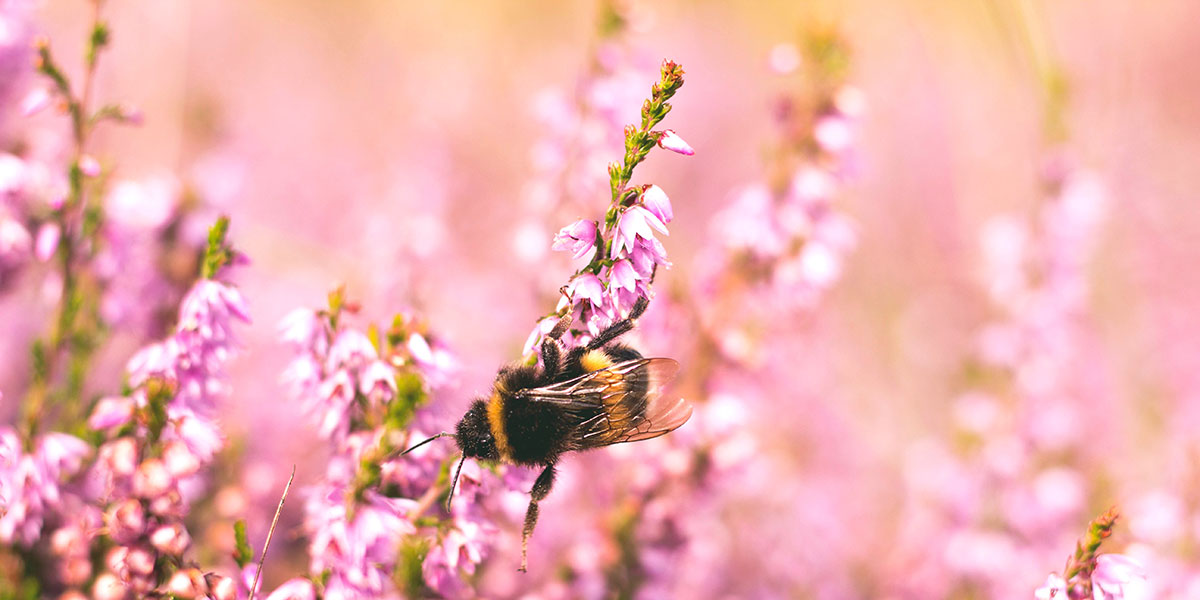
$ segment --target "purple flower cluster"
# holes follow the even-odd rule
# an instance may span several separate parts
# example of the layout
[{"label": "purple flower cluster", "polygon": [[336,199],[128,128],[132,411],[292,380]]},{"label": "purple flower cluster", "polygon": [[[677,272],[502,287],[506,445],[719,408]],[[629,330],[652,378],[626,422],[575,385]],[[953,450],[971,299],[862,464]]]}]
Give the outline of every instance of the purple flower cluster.
[{"label": "purple flower cluster", "polygon": [[651,297],[650,285],[659,266],[670,267],[665,249],[654,233],[669,234],[666,226],[673,218],[673,209],[665,192],[656,185],[629,186],[629,181],[635,168],[656,145],[684,155],[695,153],[674,131],[653,129],[671,109],[667,101],[683,82],[683,70],[673,62],[664,60],[660,82],[652,88],[652,97],[643,105],[641,127],[630,125],[625,129],[626,153],[622,162],[610,163],[608,168],[612,200],[603,222],[581,219],[562,228],[554,238],[551,249],[570,252],[575,259],[587,257],[589,262],[579,270],[562,289],[564,294],[553,313],[540,321],[527,338],[524,351],[528,355],[564,314],[571,312],[575,323],[586,329],[569,331],[562,339],[568,347],[581,342],[628,314],[638,299]]},{"label": "purple flower cluster", "polygon": [[[244,301],[237,289],[211,279],[198,281],[183,300],[174,334],[137,352],[128,362],[128,384],[133,390],[126,396],[102,398],[88,419],[89,426],[108,435],[89,474],[88,491],[103,508],[106,535],[114,545],[107,554],[107,571],[98,575],[92,589],[96,597],[123,598],[126,590],[145,595],[159,586],[163,559],[178,565],[191,542],[183,521],[195,496],[203,490],[201,474],[224,443],[215,416],[216,402],[228,394],[223,370],[237,344],[234,323],[250,321]],[[234,591],[233,582],[214,575],[212,585],[179,571],[167,583],[174,589],[187,584],[203,591],[223,589],[227,598]]]},{"label": "purple flower cluster", "polygon": [[[570,251],[575,258],[589,257],[589,262],[605,264],[598,273],[582,271],[574,276],[566,286],[565,296],[559,310],[565,309],[568,302],[578,322],[585,324],[589,334],[593,335],[628,312],[640,297],[650,299],[650,284],[659,266],[670,267],[663,244],[655,237],[655,232],[668,235],[667,225],[673,218],[671,204],[666,194],[656,184],[643,188],[637,201],[620,212],[610,240],[597,239],[599,229],[595,221],[581,220],[565,227],[554,237],[553,250]],[[526,353],[538,342],[538,335],[548,332],[557,319],[547,318],[540,323],[538,329],[527,342]],[[600,246],[610,249],[607,256],[597,258],[596,251]]]},{"label": "purple flower cluster", "polygon": [[[727,271],[740,265],[784,304],[811,309],[841,276],[844,258],[857,244],[857,233],[853,222],[837,205],[854,172],[856,129],[865,107],[864,94],[851,85],[842,85],[828,98],[819,98],[813,103],[826,107],[816,118],[812,129],[803,139],[786,139],[782,152],[794,165],[771,181],[747,185],[734,192],[730,201],[711,221],[712,234],[721,244],[720,254],[702,259],[709,265],[708,287],[720,287]],[[786,121],[781,127],[788,135],[795,135],[795,126]]]},{"label": "purple flower cluster", "polygon": [[[338,300],[329,311],[296,310],[285,318],[281,332],[296,354],[283,377],[317,423],[319,434],[330,441],[332,454],[322,481],[309,491],[305,507],[305,528],[309,537],[310,571],[315,575],[325,573],[323,598],[389,597],[426,590],[449,596],[465,591],[464,582],[488,554],[495,527],[477,497],[487,479],[474,463],[463,467],[455,504],[449,513],[438,517],[436,500],[446,491],[442,474],[449,457],[444,446],[429,445],[397,458],[397,451],[418,441],[423,433],[408,424],[426,394],[451,379],[456,364],[450,352],[418,328],[411,317],[398,317],[383,339],[343,325],[345,315]],[[413,561],[420,561],[421,582],[406,581],[398,588],[394,572],[410,568]],[[435,528],[417,522],[421,517],[438,521]],[[417,421],[427,418],[418,412]]]},{"label": "purple flower cluster", "polygon": [[18,543],[25,546],[33,545],[42,534],[48,513],[53,515],[63,508],[63,483],[78,472],[91,449],[85,442],[68,434],[53,432],[42,434],[33,443],[29,452],[24,448],[19,434],[10,427],[0,427],[0,542],[7,544]]}]

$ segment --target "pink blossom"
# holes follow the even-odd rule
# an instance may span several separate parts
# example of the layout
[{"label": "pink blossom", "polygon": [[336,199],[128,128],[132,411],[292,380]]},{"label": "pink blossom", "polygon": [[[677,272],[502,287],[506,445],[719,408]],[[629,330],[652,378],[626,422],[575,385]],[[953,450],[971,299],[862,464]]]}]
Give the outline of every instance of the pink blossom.
[{"label": "pink blossom", "polygon": [[328,345],[328,339],[325,333],[325,321],[316,311],[306,308],[298,308],[288,313],[279,323],[280,338],[284,341],[290,343],[300,350],[306,350],[319,354],[324,354]]},{"label": "pink blossom", "polygon": [[21,111],[22,115],[27,117],[32,116],[43,110],[51,104],[52,98],[50,93],[45,87],[37,86],[30,91],[21,102]]},{"label": "pink blossom", "polygon": [[293,578],[282,584],[267,596],[265,600],[315,600],[316,594],[311,581],[304,578]]},{"label": "pink blossom", "polygon": [[1145,570],[1139,562],[1127,556],[1118,554],[1101,554],[1096,559],[1096,567],[1092,575],[1093,593],[1095,600],[1149,600]]},{"label": "pink blossom", "polygon": [[596,275],[589,273],[581,273],[573,278],[569,284],[568,293],[576,303],[585,300],[589,301],[593,306],[599,307],[604,305],[604,285]]},{"label": "pink blossom", "polygon": [[385,362],[377,360],[371,363],[360,377],[360,390],[364,396],[377,402],[384,403],[389,402],[397,392],[394,369]]},{"label": "pink blossom", "polygon": [[654,240],[653,229],[667,235],[666,226],[655,214],[643,207],[635,205],[626,209],[619,217],[612,243],[611,256],[616,259],[633,250],[639,240]]},{"label": "pink blossom", "polygon": [[1047,578],[1044,584],[1035,591],[1035,598],[1038,600],[1067,600],[1067,587],[1066,582],[1061,576],[1056,573],[1051,573]]},{"label": "pink blossom", "polygon": [[369,363],[378,359],[378,353],[368,337],[363,333],[354,329],[344,329],[338,333],[330,349],[326,363],[326,367],[331,370],[342,368],[356,369],[365,367]]},{"label": "pink blossom", "polygon": [[150,178],[140,181],[121,181],[113,185],[105,199],[105,210],[107,218],[117,227],[133,230],[157,230],[167,224],[171,217],[175,213],[180,191],[179,182],[173,177],[164,175]]},{"label": "pink blossom", "polygon": [[642,194],[641,198],[642,204],[664,224],[670,223],[673,218],[673,213],[671,204],[669,199],[665,192],[657,185],[650,185]]},{"label": "pink blossom", "polygon": [[109,397],[100,398],[87,422],[89,427],[97,430],[108,429],[123,425],[129,421],[135,408],[133,399],[126,397]]},{"label": "pink blossom", "polygon": [[35,248],[35,255],[39,261],[44,262],[52,258],[57,247],[61,236],[61,227],[56,223],[45,223],[39,229],[36,237]]},{"label": "pink blossom", "polygon": [[92,155],[84,154],[79,158],[78,165],[80,172],[89,177],[95,177],[99,175],[101,171],[101,165]]},{"label": "pink blossom", "polygon": [[555,236],[551,248],[556,251],[569,250],[574,259],[589,257],[595,250],[596,222],[581,219],[561,229]]},{"label": "pink blossom", "polygon": [[18,221],[0,213],[0,263],[22,259],[29,254],[32,243],[32,239],[27,229]]},{"label": "pink blossom", "polygon": [[666,128],[662,133],[658,141],[658,145],[663,148],[680,154],[690,156],[694,155],[694,149],[681,138],[672,130]]}]

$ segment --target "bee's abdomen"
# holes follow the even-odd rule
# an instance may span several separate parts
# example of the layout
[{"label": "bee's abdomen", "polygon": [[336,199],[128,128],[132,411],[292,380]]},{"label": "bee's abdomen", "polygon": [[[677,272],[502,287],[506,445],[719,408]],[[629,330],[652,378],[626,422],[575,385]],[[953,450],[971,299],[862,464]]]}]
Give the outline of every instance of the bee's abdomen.
[{"label": "bee's abdomen", "polygon": [[572,432],[573,420],[568,416],[563,408],[546,403],[531,403],[517,394],[507,398],[505,426],[510,452],[510,460],[519,464],[552,464],[558,456],[567,450],[566,442]]}]

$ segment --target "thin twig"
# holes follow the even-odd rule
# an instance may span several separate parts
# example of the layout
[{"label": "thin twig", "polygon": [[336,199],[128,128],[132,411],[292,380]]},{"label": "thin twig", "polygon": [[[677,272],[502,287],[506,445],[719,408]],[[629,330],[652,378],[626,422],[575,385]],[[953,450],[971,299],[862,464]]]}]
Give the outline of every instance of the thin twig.
[{"label": "thin twig", "polygon": [[294,478],[296,469],[294,464],[292,471],[281,497],[265,540],[263,549],[260,556],[251,588],[249,592],[249,600],[253,600],[258,586],[261,573],[269,545],[275,530],[287,496]]}]

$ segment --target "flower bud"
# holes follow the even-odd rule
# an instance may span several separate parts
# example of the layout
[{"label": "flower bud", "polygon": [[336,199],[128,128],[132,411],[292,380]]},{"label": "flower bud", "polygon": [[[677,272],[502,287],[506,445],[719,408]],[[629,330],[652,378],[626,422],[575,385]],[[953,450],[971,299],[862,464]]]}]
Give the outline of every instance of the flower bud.
[{"label": "flower bud", "polygon": [[172,556],[181,556],[187,548],[190,542],[190,538],[186,530],[181,524],[176,523],[174,524],[161,526],[150,535],[150,543],[161,553]]},{"label": "flower bud", "polygon": [[136,547],[129,550],[124,561],[126,567],[132,576],[148,576],[154,573],[155,561],[156,557],[155,553],[145,548],[140,547]]},{"label": "flower bud", "polygon": [[82,548],[83,540],[83,536],[81,531],[78,527],[72,526],[64,526],[54,531],[50,539],[51,551],[57,556],[66,556],[74,549]]},{"label": "flower bud", "polygon": [[105,515],[105,521],[111,537],[119,543],[130,543],[142,535],[146,527],[145,514],[141,502],[135,499],[126,499],[110,508]]},{"label": "flower bud", "polygon": [[59,576],[64,584],[70,586],[76,586],[84,584],[91,577],[92,571],[91,562],[86,555],[73,557],[64,561],[60,566]]},{"label": "flower bud", "polygon": [[137,446],[135,440],[130,437],[121,437],[106,444],[100,448],[100,461],[114,476],[131,476],[137,468]]},{"label": "flower bud", "polygon": [[92,597],[96,600],[126,600],[129,596],[126,587],[116,575],[106,572],[97,577],[92,588]]},{"label": "flower bud", "polygon": [[159,459],[148,459],[139,466],[133,477],[133,491],[136,496],[149,499],[160,497],[167,493],[172,487],[174,480],[163,461]]},{"label": "flower bud", "polygon": [[167,588],[168,592],[179,598],[190,599],[202,597],[206,596],[208,592],[208,586],[202,573],[197,569],[193,568],[178,571],[171,577],[167,584]]},{"label": "flower bud", "polygon": [[236,600],[237,596],[237,588],[235,580],[229,577],[223,577],[219,576],[212,587],[212,595],[215,600]]},{"label": "flower bud", "polygon": [[167,443],[163,452],[163,459],[167,470],[174,479],[181,479],[193,475],[199,470],[201,465],[199,460],[183,442],[176,440]]},{"label": "flower bud", "polygon": [[658,145],[663,148],[683,155],[690,156],[694,155],[694,149],[685,141],[676,134],[673,130],[668,129],[663,131],[658,141]]}]

